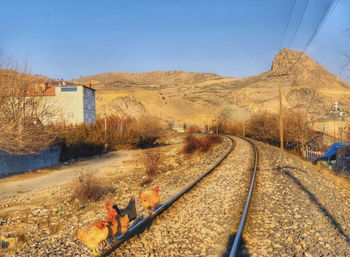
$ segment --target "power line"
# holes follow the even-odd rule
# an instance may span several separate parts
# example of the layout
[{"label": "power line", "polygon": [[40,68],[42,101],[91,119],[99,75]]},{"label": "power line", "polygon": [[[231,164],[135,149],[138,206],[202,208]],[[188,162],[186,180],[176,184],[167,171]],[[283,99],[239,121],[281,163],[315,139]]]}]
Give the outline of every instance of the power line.
[{"label": "power line", "polygon": [[286,33],[289,27],[292,15],[293,14],[296,2],[296,0],[294,0],[291,10],[290,14],[288,18],[288,22],[286,27],[285,28],[283,35],[281,39],[279,50],[280,49],[282,48],[282,44],[283,44]]},{"label": "power line", "polygon": [[[320,28],[324,22],[329,16],[334,9],[338,0],[331,0],[324,13],[317,25],[306,44],[303,48],[302,53],[306,53],[305,52],[317,34],[318,33]],[[290,68],[283,74],[277,75],[275,76],[280,76],[289,75],[288,73],[290,72],[299,61],[303,55],[301,54],[300,54],[296,61],[292,64]],[[294,34],[293,39],[294,41],[294,37],[298,29],[301,22],[304,17],[306,10],[306,8],[305,8],[303,12],[302,18],[299,21],[297,29]],[[309,1],[309,0],[308,1],[306,6],[307,8]]]},{"label": "power line", "polygon": [[324,14],[318,24],[316,28],[312,34],[309,40],[304,48],[303,52],[305,52],[311,43],[314,38],[317,34],[321,26],[324,22],[328,16],[326,15],[332,10],[333,12],[334,8],[332,8],[333,4],[337,2],[337,0],[331,0]]},{"label": "power line", "polygon": [[309,4],[309,0],[307,0],[307,2],[304,8],[301,18],[300,18],[295,31],[291,39],[289,46],[291,46],[292,45],[297,32],[299,30],[301,23],[304,18],[306,11],[307,8]]}]

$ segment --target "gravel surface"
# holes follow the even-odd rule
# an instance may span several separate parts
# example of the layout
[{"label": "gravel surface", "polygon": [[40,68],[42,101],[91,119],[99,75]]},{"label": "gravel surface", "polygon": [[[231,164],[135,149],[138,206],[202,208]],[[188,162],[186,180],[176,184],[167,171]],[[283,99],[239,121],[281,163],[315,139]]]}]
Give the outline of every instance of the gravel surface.
[{"label": "gravel surface", "polygon": [[[161,202],[165,202],[172,196],[180,191],[186,185],[190,183],[215,163],[227,150],[231,142],[226,138],[223,143],[214,147],[210,152],[203,154],[195,154],[191,156],[184,156],[181,152],[182,144],[163,148],[163,157],[165,161],[160,170],[160,174],[156,176],[152,183],[144,187],[139,186],[144,177],[144,168],[139,160],[128,161],[121,167],[118,163],[116,167],[110,166],[104,174],[111,173],[109,179],[116,191],[107,195],[105,199],[98,202],[83,205],[71,199],[71,188],[67,187],[42,188],[38,190],[8,198],[0,203],[0,240],[4,240],[14,247],[8,250],[0,250],[0,256],[91,256],[91,250],[78,241],[75,236],[77,228],[88,225],[93,221],[105,219],[105,200],[111,200],[112,204],[116,203],[122,207],[126,206],[132,194],[137,195],[140,190],[150,190],[157,184],[160,188]],[[147,216],[149,212],[142,209],[137,197],[136,205],[139,215]],[[21,233],[21,227],[30,232]],[[57,205],[53,205],[53,201],[57,201]]]},{"label": "gravel surface", "polygon": [[193,189],[175,203],[165,212],[156,219],[149,230],[125,243],[118,249],[114,252],[112,256],[216,256],[221,256],[226,253],[228,242],[232,234],[235,233],[238,226],[240,217],[244,207],[244,200],[247,194],[251,177],[252,153],[252,149],[248,143],[240,139],[236,139],[236,145],[233,151],[212,174],[205,178]]},{"label": "gravel surface", "polygon": [[[259,169],[250,209],[243,234],[244,256],[338,256],[345,257],[350,256],[350,201],[347,195],[336,187],[328,177],[319,173],[318,168],[301,161],[297,157],[283,153],[276,148],[257,142],[259,154]],[[239,138],[235,139],[236,146],[233,151],[221,165],[199,183],[196,187],[175,203],[155,220],[149,230],[125,243],[111,256],[227,256],[229,243],[236,231],[244,206],[251,178],[252,150],[250,145]],[[78,227],[85,226],[96,220],[105,218],[105,199],[95,203],[82,205],[70,199],[71,193],[69,187],[56,187],[35,191],[4,199],[0,203],[0,240],[4,240],[17,247],[8,250],[0,250],[0,256],[91,256],[91,251],[76,239],[75,234]],[[203,156],[194,155],[188,158],[179,153],[180,144],[164,152],[164,157],[167,161],[161,168],[160,173],[151,184],[141,188],[144,171],[138,160],[128,161],[122,166],[118,165],[109,167],[104,173],[111,174],[110,178],[116,191],[108,195],[107,199],[124,207],[128,202],[132,193],[137,195],[140,190],[149,190],[158,185],[160,189],[161,203],[165,202],[202,174],[218,160],[229,148],[230,143],[228,139]],[[148,211],[143,210],[137,198],[136,204],[139,215],[148,216]],[[17,231],[22,226],[27,232],[22,234]],[[46,199],[51,205],[42,204]]]},{"label": "gravel surface", "polygon": [[297,157],[282,153],[276,148],[261,143],[257,143],[260,161],[255,190],[249,211],[247,223],[243,233],[244,242],[250,256],[315,256],[350,256],[350,200],[341,191],[337,190],[330,180],[319,174],[316,166],[313,167],[301,161]]}]

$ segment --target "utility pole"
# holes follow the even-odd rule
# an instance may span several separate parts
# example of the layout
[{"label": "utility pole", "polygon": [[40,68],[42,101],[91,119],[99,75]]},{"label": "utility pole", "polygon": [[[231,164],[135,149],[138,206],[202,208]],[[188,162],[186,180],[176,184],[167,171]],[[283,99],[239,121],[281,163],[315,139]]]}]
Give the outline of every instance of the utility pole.
[{"label": "utility pole", "polygon": [[280,73],[282,74],[277,74],[269,75],[269,77],[278,77],[278,83],[279,101],[279,123],[280,141],[280,148],[283,152],[284,148],[284,143],[283,126],[284,128],[283,119],[283,106],[282,91],[281,84],[282,76],[291,75],[288,73]]},{"label": "utility pole", "polygon": [[282,96],[281,81],[281,77],[279,77],[279,83],[278,81],[279,87],[279,116],[280,122],[279,126],[280,134],[280,147],[283,152],[284,149],[284,137],[283,130],[284,126],[283,121],[283,111]]},{"label": "utility pole", "polygon": [[242,136],[245,137],[245,121],[243,121],[242,130]]},{"label": "utility pole", "polygon": [[104,129],[106,134],[107,128],[107,123],[106,116],[106,112],[104,112]]}]

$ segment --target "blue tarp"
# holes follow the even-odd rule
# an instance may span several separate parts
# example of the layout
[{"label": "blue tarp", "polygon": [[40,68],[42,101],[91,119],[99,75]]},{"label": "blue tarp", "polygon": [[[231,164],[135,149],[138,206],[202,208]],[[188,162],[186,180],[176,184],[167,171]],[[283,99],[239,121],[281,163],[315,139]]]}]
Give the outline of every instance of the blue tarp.
[{"label": "blue tarp", "polygon": [[344,145],[345,145],[345,143],[337,142],[338,143],[334,143],[328,150],[321,158],[322,159],[328,158],[333,156],[336,155],[337,151]]}]

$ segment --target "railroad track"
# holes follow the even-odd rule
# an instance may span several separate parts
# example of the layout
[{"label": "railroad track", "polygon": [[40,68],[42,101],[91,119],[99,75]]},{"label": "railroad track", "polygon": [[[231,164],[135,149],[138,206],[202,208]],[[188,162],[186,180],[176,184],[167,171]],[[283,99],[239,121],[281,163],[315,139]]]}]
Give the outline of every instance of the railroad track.
[{"label": "railroad track", "polygon": [[[152,215],[150,215],[133,225],[126,233],[119,236],[113,239],[113,243],[110,249],[102,253],[102,256],[107,256],[112,254],[126,242],[130,240],[137,235],[139,235],[144,232],[146,228],[149,228],[153,221],[158,217],[166,210],[180,199],[183,199],[185,195],[195,188],[197,184],[219,167],[222,162],[230,155],[234,148],[234,142],[231,137],[226,136],[231,142],[229,149],[227,151],[222,158],[217,161],[214,165],[194,181],[178,193],[165,203],[157,207]],[[240,223],[233,244],[232,249],[230,249],[230,257],[236,256],[239,250],[240,240],[249,206],[249,204],[252,194],[254,186],[256,173],[257,163],[257,150],[251,142],[247,140],[252,146],[254,151],[254,162],[253,167],[252,178],[249,184],[249,190],[247,200],[245,203],[245,205]]]}]

